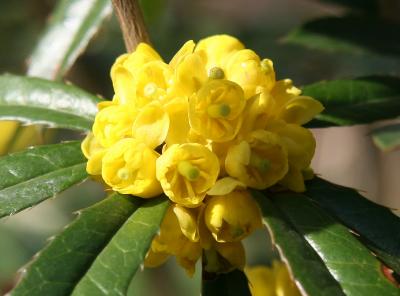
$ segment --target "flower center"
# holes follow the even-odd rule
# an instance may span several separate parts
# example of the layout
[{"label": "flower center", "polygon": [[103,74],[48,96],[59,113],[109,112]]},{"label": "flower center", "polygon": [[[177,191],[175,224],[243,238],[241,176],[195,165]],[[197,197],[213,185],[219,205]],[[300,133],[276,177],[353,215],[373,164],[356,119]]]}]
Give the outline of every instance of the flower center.
[{"label": "flower center", "polygon": [[225,117],[226,117],[230,114],[231,110],[230,106],[227,104],[213,104],[209,106],[208,105],[207,112],[210,117],[216,118]]},{"label": "flower center", "polygon": [[152,97],[157,91],[158,87],[155,83],[151,82],[147,84],[146,85],[144,88],[144,95],[147,97]]},{"label": "flower center", "polygon": [[198,178],[200,174],[200,170],[195,166],[193,165],[188,161],[180,161],[178,164],[178,172],[184,177],[190,181],[194,181]]},{"label": "flower center", "polygon": [[250,166],[251,166],[257,169],[259,172],[264,173],[265,173],[270,169],[271,163],[268,159],[261,158],[261,157],[254,153],[252,153],[250,159]]},{"label": "flower center", "polygon": [[208,77],[212,79],[223,79],[225,76],[224,71],[219,67],[214,67],[209,70]]},{"label": "flower center", "polygon": [[129,170],[125,167],[122,168],[117,171],[117,175],[119,179],[123,180],[127,180],[129,178],[130,174]]}]

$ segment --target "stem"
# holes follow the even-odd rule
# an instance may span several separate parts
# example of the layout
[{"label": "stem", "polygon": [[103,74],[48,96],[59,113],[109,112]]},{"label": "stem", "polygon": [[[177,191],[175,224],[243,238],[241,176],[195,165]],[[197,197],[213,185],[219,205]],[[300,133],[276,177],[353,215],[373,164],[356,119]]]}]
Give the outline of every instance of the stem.
[{"label": "stem", "polygon": [[139,5],[138,0],[112,0],[115,12],[119,21],[127,51],[130,52],[134,51],[137,45],[141,42],[151,43],[146,29],[142,13]]}]

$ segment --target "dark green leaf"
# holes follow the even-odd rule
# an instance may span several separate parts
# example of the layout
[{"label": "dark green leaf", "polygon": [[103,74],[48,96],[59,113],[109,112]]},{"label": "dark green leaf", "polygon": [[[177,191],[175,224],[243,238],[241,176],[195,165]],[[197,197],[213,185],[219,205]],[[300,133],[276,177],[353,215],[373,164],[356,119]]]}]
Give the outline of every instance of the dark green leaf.
[{"label": "dark green leaf", "polygon": [[6,74],[0,76],[0,119],[9,120],[17,120],[29,123],[45,124],[54,127],[67,128],[79,130],[90,130],[94,117],[97,112],[97,103],[102,100],[76,87],[41,79]]},{"label": "dark green leaf", "polygon": [[321,2],[326,2],[344,6],[348,7],[371,13],[377,13],[378,11],[379,5],[379,1],[377,0],[318,0]]},{"label": "dark green leaf", "polygon": [[150,200],[142,205],[139,209],[135,211],[98,256],[86,274],[78,284],[71,295],[125,295],[132,278],[143,261],[149,247],[154,236],[157,232],[165,212],[169,204],[168,200],[164,195],[158,198]]},{"label": "dark green leaf", "polygon": [[317,205],[313,203],[304,195],[291,193],[277,195],[274,202],[284,214],[295,228],[305,237],[308,242],[320,256],[333,276],[339,283],[342,287],[346,295],[350,296],[355,295],[399,295],[399,290],[385,276],[381,269],[381,264],[368,249],[359,242],[348,230],[345,226],[339,224],[320,209]]},{"label": "dark green leaf", "polygon": [[14,296],[23,295],[69,295],[79,280],[86,272],[96,257],[107,244],[112,237],[133,212],[137,209],[141,202],[141,199],[130,196],[124,196],[114,193],[100,202],[88,208],[81,211],[75,221],[70,224],[62,233],[51,240],[47,247],[40,252],[37,256],[26,268],[18,285],[10,294]]},{"label": "dark green leaf", "polygon": [[238,270],[233,271],[225,274],[216,275],[216,277],[212,279],[203,279],[202,284],[202,296],[212,296],[216,295],[221,296],[242,296],[251,295],[248,284],[248,281],[246,276],[242,271]]},{"label": "dark green leaf", "polygon": [[65,74],[85,48],[93,36],[98,30],[104,18],[111,14],[111,1],[107,0],[60,0],[53,14],[50,19],[47,29],[37,45],[30,59],[30,64],[28,70],[28,75],[52,79],[59,79]]},{"label": "dark green leaf", "polygon": [[343,80],[323,81],[303,87],[303,95],[311,96],[320,101],[326,109],[312,121],[307,126],[314,127],[334,125],[346,125],[366,123],[378,120],[393,118],[400,115],[400,79],[392,77],[367,77],[350,80]]},{"label": "dark green leaf", "polygon": [[282,214],[266,196],[254,191],[253,194],[261,208],[263,216],[263,222],[267,227],[282,257],[288,264],[290,270],[293,276],[307,295],[311,296],[316,295],[332,296],[345,295],[337,282],[329,272],[321,259],[306,241],[293,228],[285,219]]},{"label": "dark green leaf", "polygon": [[368,53],[395,55],[400,55],[400,38],[398,38],[398,34],[400,27],[398,24],[390,23],[385,23],[376,19],[370,18],[344,17],[340,18],[336,17],[329,17],[312,21],[303,25],[293,31],[286,37],[285,41],[289,43],[299,44],[310,48],[324,50],[330,52]]},{"label": "dark green leaf", "polygon": [[400,124],[392,124],[394,125],[389,125],[376,129],[372,131],[372,138],[374,142],[381,150],[385,151],[389,151],[394,149],[400,146]]},{"label": "dark green leaf", "polygon": [[[359,194],[356,190],[336,185],[319,178],[315,178],[307,183],[307,190],[306,195],[314,200],[348,227],[357,233],[372,244],[376,248],[399,260],[400,256],[400,218],[395,215],[388,209],[382,206],[375,204]],[[384,261],[390,266],[390,263],[382,259]]]},{"label": "dark green leaf", "polygon": [[81,152],[79,142],[69,142],[53,145],[43,146],[39,146],[19,152],[0,158],[0,218],[6,216],[13,214],[21,210],[34,205],[54,195],[83,180],[87,177],[86,168],[86,161]]}]

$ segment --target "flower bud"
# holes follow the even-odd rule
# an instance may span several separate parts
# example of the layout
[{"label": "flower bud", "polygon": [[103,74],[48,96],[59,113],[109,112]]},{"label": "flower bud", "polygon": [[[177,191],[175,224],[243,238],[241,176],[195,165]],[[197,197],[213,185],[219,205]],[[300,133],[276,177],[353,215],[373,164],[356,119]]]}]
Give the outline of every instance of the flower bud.
[{"label": "flower bud", "polygon": [[251,234],[257,228],[261,227],[261,214],[258,205],[247,191],[235,191],[226,195],[220,196],[214,196],[207,200],[204,217],[208,228],[217,242],[230,242],[239,241]]}]

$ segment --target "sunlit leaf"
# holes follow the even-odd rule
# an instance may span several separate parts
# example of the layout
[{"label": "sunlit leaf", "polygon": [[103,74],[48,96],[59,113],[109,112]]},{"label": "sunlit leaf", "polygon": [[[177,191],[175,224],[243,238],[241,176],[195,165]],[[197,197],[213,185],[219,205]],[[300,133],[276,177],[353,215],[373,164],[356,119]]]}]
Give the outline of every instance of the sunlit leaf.
[{"label": "sunlit leaf", "polygon": [[[361,195],[355,190],[334,184],[319,178],[315,178],[307,183],[307,191],[305,194],[318,203],[323,208],[333,215],[339,220],[366,240],[376,249],[380,249],[384,255],[395,257],[399,265],[400,256],[400,218],[393,214],[389,209],[374,203],[370,201]],[[389,261],[385,261],[382,257],[383,261],[390,266],[392,265]]]},{"label": "sunlit leaf", "polygon": [[38,78],[33,78],[6,74],[0,76],[0,119],[18,120],[30,123],[41,123],[56,127],[69,128],[82,130],[86,130],[90,129],[95,115],[97,112],[97,103],[102,100],[78,88],[71,85],[67,85]]},{"label": "sunlit leaf", "polygon": [[86,160],[80,151],[80,142],[68,142],[59,144],[35,147],[0,158],[0,218],[7,216],[34,205],[54,195],[83,180],[87,177],[86,168]]},{"label": "sunlit leaf", "polygon": [[126,295],[126,293],[132,278],[142,263],[153,238],[159,229],[165,211],[169,204],[168,199],[164,196],[158,198],[152,199],[142,205],[139,209],[135,211],[118,231],[109,243],[97,257],[88,271],[75,288],[72,295]]},{"label": "sunlit leaf", "polygon": [[59,79],[65,74],[85,48],[93,36],[98,30],[104,18],[111,14],[111,1],[107,0],[60,0],[50,19],[48,26],[44,34],[39,41],[31,57],[27,75],[51,79]]},{"label": "sunlit leaf", "polygon": [[292,275],[298,284],[300,289],[310,296],[317,295],[335,296],[340,295],[344,295],[343,291],[338,283],[329,272],[319,256],[299,233],[286,220],[281,212],[276,207],[269,198],[258,192],[253,191],[253,194],[261,208],[263,216],[263,222],[267,227],[270,233],[274,243],[277,247],[283,259],[288,265]]},{"label": "sunlit leaf", "polygon": [[69,295],[79,280],[86,272],[97,256],[121,226],[138,207],[141,203],[141,199],[130,196],[123,196],[116,193],[113,193],[102,201],[90,207],[79,212],[77,218],[60,234],[53,238],[50,242],[25,269],[22,273],[22,278],[15,289],[10,294],[14,296],[23,295]]},{"label": "sunlit leaf", "polygon": [[343,289],[344,293],[349,296],[356,295],[399,295],[399,289],[383,274],[381,263],[374,256],[355,236],[350,233],[346,227],[338,223],[313,203],[304,195],[291,193],[275,195],[274,202],[297,231],[301,233],[321,258],[334,278],[336,279]]}]

